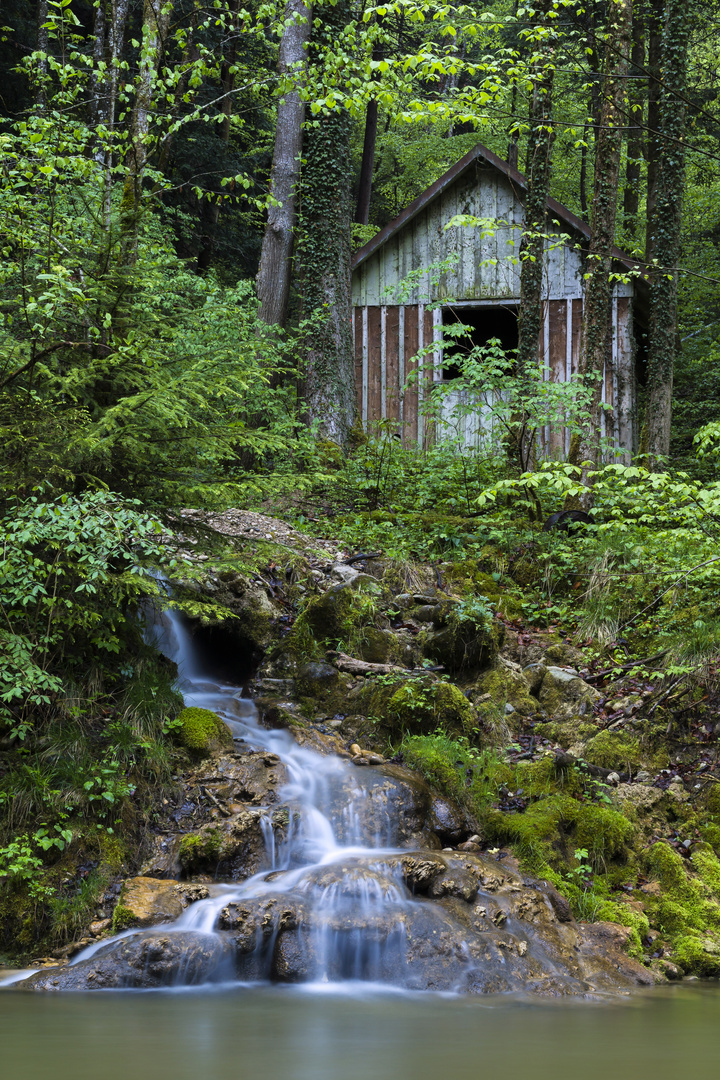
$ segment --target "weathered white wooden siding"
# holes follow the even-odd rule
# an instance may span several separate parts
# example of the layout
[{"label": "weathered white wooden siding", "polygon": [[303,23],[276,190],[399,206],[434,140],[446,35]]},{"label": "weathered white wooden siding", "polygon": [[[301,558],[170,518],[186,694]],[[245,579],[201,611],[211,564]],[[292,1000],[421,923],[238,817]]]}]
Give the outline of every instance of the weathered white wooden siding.
[{"label": "weathered white wooden siding", "polygon": [[[520,248],[524,210],[509,178],[496,168],[476,162],[394,233],[353,271],[354,334],[358,410],[367,429],[381,420],[398,422],[405,441],[426,444],[444,433],[458,435],[466,444],[477,445],[494,435],[490,407],[480,402],[459,418],[460,391],[451,391],[444,400],[443,416],[434,431],[425,418],[423,406],[434,385],[442,381],[443,354],[439,346],[418,359],[417,352],[442,338],[442,306],[457,308],[520,304]],[[578,243],[560,229],[546,244],[544,283],[544,321],[537,349],[548,380],[567,381],[577,371],[583,303],[582,259]],[[602,401],[610,408],[602,418],[603,433],[630,454],[636,447],[634,348],[632,337],[632,284],[617,284],[613,292],[613,357],[604,374]],[[562,457],[569,450],[569,434],[561,423],[538,432],[537,451],[543,457]],[[445,226],[454,216],[465,214],[488,220],[488,227]]]},{"label": "weathered white wooden siding", "polygon": [[[357,268],[353,276],[353,302],[355,306],[430,303],[447,300],[518,299],[520,292],[520,248],[524,209],[509,180],[495,169],[476,165],[426,207]],[[549,241],[546,261],[545,294],[548,300],[582,296],[581,255],[574,241],[564,242],[560,229],[557,238]],[[493,221],[492,229],[466,226],[445,227],[453,216],[467,214]],[[422,278],[409,289],[397,289],[401,282],[417,270]],[[437,267],[448,260],[455,260],[444,273]]]}]

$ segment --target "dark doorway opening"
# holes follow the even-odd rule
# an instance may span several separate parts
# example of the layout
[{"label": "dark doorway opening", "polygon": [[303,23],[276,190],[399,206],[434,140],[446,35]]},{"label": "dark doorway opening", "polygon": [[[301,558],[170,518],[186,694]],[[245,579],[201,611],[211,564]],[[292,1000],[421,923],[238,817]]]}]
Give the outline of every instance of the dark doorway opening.
[{"label": "dark doorway opening", "polygon": [[470,348],[486,346],[491,339],[498,339],[503,350],[508,353],[518,348],[518,309],[516,305],[493,306],[488,305],[470,306],[459,305],[455,307],[444,307],[442,311],[444,329],[460,324],[469,328],[463,336],[449,338],[443,362],[443,381],[456,379],[461,374],[459,364],[453,360],[453,354],[467,352]]}]

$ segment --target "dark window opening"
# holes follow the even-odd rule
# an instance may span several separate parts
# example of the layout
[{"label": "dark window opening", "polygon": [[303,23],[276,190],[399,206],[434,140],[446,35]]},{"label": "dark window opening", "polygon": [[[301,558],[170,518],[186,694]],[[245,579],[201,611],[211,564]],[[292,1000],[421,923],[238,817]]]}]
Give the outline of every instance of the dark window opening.
[{"label": "dark window opening", "polygon": [[459,364],[453,361],[453,354],[468,352],[471,348],[486,346],[491,339],[498,339],[505,353],[518,349],[518,310],[516,306],[483,306],[460,306],[443,308],[442,314],[444,328],[459,324],[469,327],[468,331],[460,337],[448,338],[443,364],[443,380],[453,380],[461,374]]}]

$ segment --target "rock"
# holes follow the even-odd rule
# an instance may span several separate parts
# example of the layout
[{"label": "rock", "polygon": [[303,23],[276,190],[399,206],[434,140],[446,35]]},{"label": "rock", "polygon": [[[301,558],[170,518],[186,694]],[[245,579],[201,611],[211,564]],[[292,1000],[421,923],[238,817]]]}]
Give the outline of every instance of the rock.
[{"label": "rock", "polygon": [[396,657],[399,652],[396,636],[390,631],[374,627],[365,627],[362,633],[361,639],[358,644],[358,651],[361,659],[367,662],[383,664]]},{"label": "rock", "polygon": [[425,656],[453,673],[462,673],[469,675],[490,666],[494,660],[502,643],[504,631],[502,624],[494,619],[489,629],[481,623],[470,620],[460,622],[449,618],[447,626],[429,634],[424,646]]},{"label": "rock", "polygon": [[39,972],[17,985],[20,990],[83,990],[128,988],[145,989],[176,985],[195,985],[231,977],[234,972],[234,960],[231,942],[216,935],[196,932],[142,932],[110,943],[88,958],[66,967]]},{"label": "rock", "polygon": [[444,681],[426,682],[419,679],[410,679],[396,688],[387,704],[380,724],[392,734],[408,733],[412,734],[429,733],[439,727],[451,734],[469,737],[477,727],[478,717],[472,705],[456,685]]},{"label": "rock", "polygon": [[194,754],[205,755],[233,746],[232,735],[227,725],[212,711],[195,707],[183,709],[177,718],[178,727],[174,730],[175,736],[179,743]]},{"label": "rock", "polygon": [[376,593],[381,592],[381,587],[377,581],[369,575],[359,574],[351,582],[335,585],[320,596],[311,600],[304,609],[300,617],[310,630],[317,642],[328,641],[334,643],[345,639],[352,624],[355,596],[358,591]]},{"label": "rock", "polygon": [[[208,890],[206,886],[194,884],[179,884],[172,881],[147,877],[137,877],[124,882],[115,912],[121,909],[122,919],[113,919],[113,929],[124,929],[132,926],[147,927],[176,920],[191,903],[207,898]],[[116,925],[121,920],[122,926]]]},{"label": "rock", "polygon": [[269,823],[276,837],[276,843],[282,843],[289,820],[287,807],[279,807],[270,813],[259,809],[250,809],[202,827],[195,833],[189,833],[183,836],[178,849],[178,859],[186,877],[206,872],[235,882],[251,876],[267,865],[267,854],[263,822]]},{"label": "rock", "polygon": [[112,921],[109,917],[104,919],[98,920],[91,923],[88,929],[91,936],[97,937],[110,930]]},{"label": "rock", "polygon": [[577,668],[582,666],[585,662],[585,658],[582,651],[568,644],[562,643],[552,645],[545,650],[545,660],[557,665]]},{"label": "rock", "polygon": [[472,691],[472,699],[479,704],[482,696],[488,693],[495,706],[505,709],[507,716],[516,711],[523,716],[531,716],[538,710],[538,702],[530,693],[530,682],[521,670],[505,661],[499,662],[477,682]]},{"label": "rock", "polygon": [[540,704],[554,720],[586,714],[591,714],[593,705],[602,698],[599,692],[576,675],[558,667],[547,667],[538,694]]},{"label": "rock", "polygon": [[339,684],[340,678],[337,668],[327,663],[312,662],[301,667],[296,677],[296,685],[298,693],[302,696],[307,697],[321,699],[336,690]]},{"label": "rock", "polygon": [[539,661],[535,661],[523,668],[522,673],[527,682],[529,693],[537,698],[544,678],[547,672],[547,668],[545,664]]}]

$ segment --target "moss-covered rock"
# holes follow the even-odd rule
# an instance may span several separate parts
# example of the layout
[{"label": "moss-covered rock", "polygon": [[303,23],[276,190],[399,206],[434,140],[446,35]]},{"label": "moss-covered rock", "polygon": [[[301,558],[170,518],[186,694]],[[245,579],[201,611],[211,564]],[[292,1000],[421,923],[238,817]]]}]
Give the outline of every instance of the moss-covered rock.
[{"label": "moss-covered rock", "polygon": [[536,699],[531,696],[528,681],[521,671],[511,669],[504,664],[500,663],[480,678],[473,690],[473,694],[490,694],[491,700],[501,708],[508,704],[512,706],[514,710],[524,716],[530,716],[537,712],[539,707]]},{"label": "moss-covered rock", "polygon": [[542,680],[538,695],[540,704],[550,716],[556,719],[591,714],[593,705],[602,697],[595,689],[576,675],[559,667],[552,666],[547,668]]},{"label": "moss-covered rock", "polygon": [[613,732],[605,730],[600,732],[588,741],[585,748],[584,757],[589,763],[623,772],[638,767],[643,763],[644,759],[641,746],[638,739],[624,732],[618,731]]},{"label": "moss-covered rock", "polygon": [[535,872],[542,872],[547,866],[561,867],[568,864],[574,849],[586,848],[591,865],[603,871],[611,860],[625,860],[634,836],[634,826],[620,812],[591,803],[582,803],[568,795],[554,794],[531,805],[523,813],[511,814],[494,811],[488,815],[485,824],[498,841],[515,844],[518,852]]},{"label": "moss-covered rock", "polygon": [[178,725],[175,729],[175,735],[180,744],[194,754],[203,755],[233,746],[232,734],[226,724],[212,711],[195,707],[191,707],[183,710],[177,718]]},{"label": "moss-covered rock", "polygon": [[598,733],[587,741],[583,757],[592,764],[622,772],[643,768],[652,772],[667,767],[669,760],[667,750],[656,747],[646,746],[635,736],[625,731],[618,730],[614,731],[606,730]]},{"label": "moss-covered rock", "polygon": [[646,857],[647,868],[657,879],[661,887],[660,897],[651,898],[651,920],[669,937],[675,960],[686,974],[720,977],[720,863],[710,847],[701,846],[694,851],[689,861],[684,859],[668,843],[658,842],[651,847]]},{"label": "moss-covered rock", "polygon": [[315,699],[321,699],[326,697],[337,689],[340,679],[339,671],[330,664],[319,662],[311,662],[302,666],[296,675],[296,686],[298,693],[302,696]]},{"label": "moss-covered rock", "polygon": [[390,631],[370,626],[364,628],[358,636],[357,647],[357,653],[362,660],[373,663],[386,663],[397,658],[400,651],[395,635]]},{"label": "moss-covered rock", "polygon": [[477,728],[477,715],[474,708],[459,688],[451,683],[440,681],[430,684],[416,680],[409,680],[397,688],[388,702],[384,719],[394,737],[407,732],[427,732],[439,729],[450,734],[472,737]]},{"label": "moss-covered rock", "polygon": [[350,582],[335,585],[320,595],[311,599],[302,612],[296,624],[301,629],[306,626],[316,641],[333,644],[346,641],[359,625],[370,623],[375,602],[373,598],[381,594],[381,587],[377,580],[368,575],[360,574]]},{"label": "moss-covered rock", "polygon": [[446,621],[446,626],[427,635],[423,644],[424,655],[434,662],[443,666],[451,673],[469,675],[489,667],[493,662],[502,644],[504,632],[501,624],[495,619],[489,624],[469,618],[464,619],[450,614]]}]

